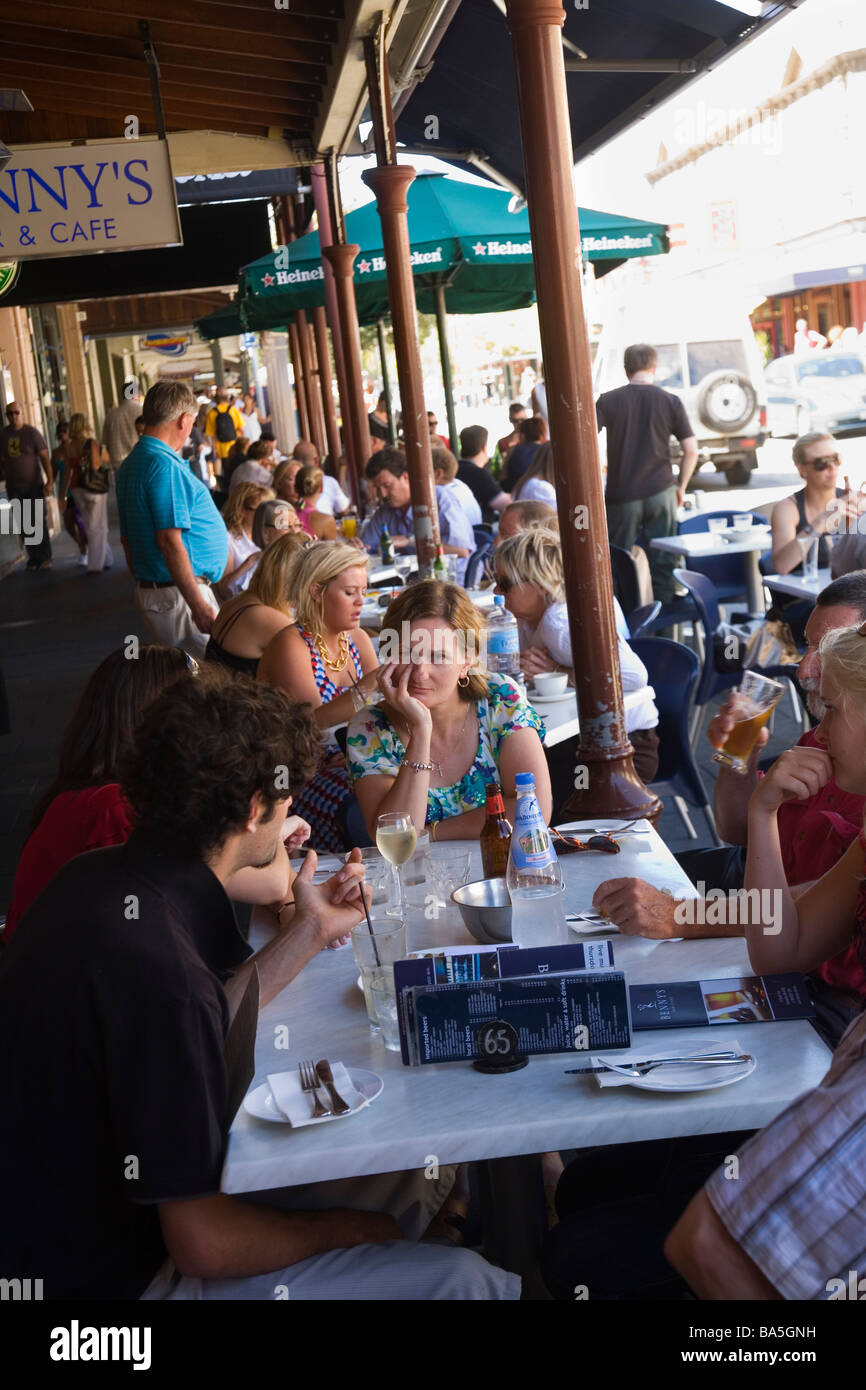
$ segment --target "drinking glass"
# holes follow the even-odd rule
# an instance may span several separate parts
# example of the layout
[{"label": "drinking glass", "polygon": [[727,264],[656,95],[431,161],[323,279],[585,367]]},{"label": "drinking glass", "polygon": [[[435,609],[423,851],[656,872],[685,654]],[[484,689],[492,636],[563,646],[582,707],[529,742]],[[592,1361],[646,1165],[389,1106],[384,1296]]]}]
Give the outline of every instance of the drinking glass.
[{"label": "drinking glass", "polygon": [[735,530],[750,530],[752,526],[752,517],[750,513],[743,513],[741,514],[734,514],[732,520],[732,525]]},{"label": "drinking glass", "polygon": [[372,934],[366,921],[357,924],[351,934],[354,957],[360,971],[369,1023],[374,1031],[381,1031],[386,1050],[399,1051],[400,1047],[393,963],[404,958],[406,954],[406,934],[404,922],[371,914]]},{"label": "drinking glass", "polygon": [[402,868],[402,879],[405,898],[405,905],[407,912],[412,909],[422,909],[426,906],[429,887],[430,870],[428,856],[430,846],[429,832],[425,830],[417,834],[415,851]]},{"label": "drinking glass", "polygon": [[377,847],[392,866],[401,907],[401,915],[405,915],[405,894],[400,868],[414,853],[417,842],[417,834],[411,814],[403,812],[393,812],[380,815],[377,820],[376,839]]},{"label": "drinking glass", "polygon": [[802,575],[805,580],[810,581],[816,581],[818,572],[819,537],[815,537],[812,541],[802,561]]},{"label": "drinking glass", "polygon": [[714,760],[742,774],[748,772],[748,761],[760,731],[765,725],[784,692],[784,685],[752,671],[746,671],[740,686],[733,696],[735,725],[722,747],[714,755]]},{"label": "drinking glass", "polygon": [[[372,891],[371,912],[401,917],[399,897],[395,891],[393,872],[391,864],[383,857],[375,847],[366,847],[360,850],[365,876],[365,883]],[[347,854],[346,863],[350,859]]]},{"label": "drinking glass", "polygon": [[343,537],[348,541],[354,539],[356,534],[356,516],[347,513],[342,519],[341,526]]},{"label": "drinking glass", "polygon": [[708,532],[712,534],[720,534],[726,532],[727,528],[727,520],[722,517],[714,517],[707,520]]},{"label": "drinking glass", "polygon": [[446,906],[450,901],[451,892],[468,883],[471,863],[471,851],[455,846],[437,844],[430,847],[429,860],[432,883],[438,897],[445,900]]}]

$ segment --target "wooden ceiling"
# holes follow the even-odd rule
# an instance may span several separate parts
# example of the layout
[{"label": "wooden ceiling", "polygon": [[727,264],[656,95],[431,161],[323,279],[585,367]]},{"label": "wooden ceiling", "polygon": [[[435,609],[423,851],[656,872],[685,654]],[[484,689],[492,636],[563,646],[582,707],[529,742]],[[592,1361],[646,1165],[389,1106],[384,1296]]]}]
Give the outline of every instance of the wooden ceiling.
[{"label": "wooden ceiling", "polygon": [[40,5],[23,6],[20,0],[0,0],[0,32],[3,38],[2,85],[22,88],[35,108],[32,113],[0,112],[0,137],[10,145],[122,137],[126,116],[136,115],[141,135],[156,132],[149,70],[138,22],[147,19],[157,60],[167,132],[197,129],[261,136],[278,132],[293,143],[309,142],[327,89],[330,67],[339,48],[345,16],[343,0],[288,0],[288,9],[277,9],[273,0],[40,0]]}]

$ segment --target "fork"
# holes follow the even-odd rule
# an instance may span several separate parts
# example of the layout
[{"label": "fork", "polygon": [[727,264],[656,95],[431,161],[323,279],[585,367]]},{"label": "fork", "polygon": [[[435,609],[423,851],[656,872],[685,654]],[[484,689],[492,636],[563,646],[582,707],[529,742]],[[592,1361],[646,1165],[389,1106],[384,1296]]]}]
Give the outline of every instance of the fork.
[{"label": "fork", "polygon": [[679,1058],[672,1057],[668,1058],[650,1059],[636,1063],[632,1066],[620,1065],[607,1061],[600,1067],[576,1069],[580,1072],[602,1073],[609,1070],[624,1076],[640,1078],[659,1067],[669,1065],[697,1063],[709,1066],[728,1066],[741,1064],[751,1060],[750,1056],[745,1054],[710,1055],[705,1054]]},{"label": "fork", "polygon": [[319,1083],[316,1073],[314,1063],[310,1061],[300,1061],[298,1065],[301,1086],[303,1092],[312,1094],[314,1103],[313,1118],[322,1118],[333,1113],[323,1105],[319,1097],[318,1090]]}]

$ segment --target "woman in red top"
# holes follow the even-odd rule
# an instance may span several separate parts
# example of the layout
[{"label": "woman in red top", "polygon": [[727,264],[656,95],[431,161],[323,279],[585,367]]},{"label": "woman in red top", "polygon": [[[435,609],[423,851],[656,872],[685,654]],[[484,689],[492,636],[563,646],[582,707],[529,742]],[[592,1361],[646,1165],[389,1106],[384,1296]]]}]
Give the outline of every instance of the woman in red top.
[{"label": "woman in red top", "polygon": [[[134,738],[136,726],[150,703],[174,682],[194,677],[198,665],[180,649],[142,644],[135,659],[120,648],[104,659],[92,674],[61,739],[58,774],[34,810],[30,833],[19,860],[2,940],[8,943],[25,913],[62,866],[81,853],[125,842],[132,830],[131,812],[117,780],[117,771]],[[240,901],[270,904],[287,900],[291,879],[287,855],[281,855],[267,869],[243,869],[234,875],[226,888],[230,897]],[[286,820],[286,843],[291,849],[309,836],[309,825],[295,816]]]}]

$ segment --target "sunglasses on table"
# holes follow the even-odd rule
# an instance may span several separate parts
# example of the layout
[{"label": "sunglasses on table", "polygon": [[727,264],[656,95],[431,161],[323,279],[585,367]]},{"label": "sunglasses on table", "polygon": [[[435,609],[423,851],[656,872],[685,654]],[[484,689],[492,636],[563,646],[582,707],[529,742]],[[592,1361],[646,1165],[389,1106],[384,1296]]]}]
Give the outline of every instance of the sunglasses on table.
[{"label": "sunglasses on table", "polygon": [[824,471],[832,467],[840,465],[841,461],[840,457],[838,453],[832,453],[808,462],[808,466],[819,472]]}]

